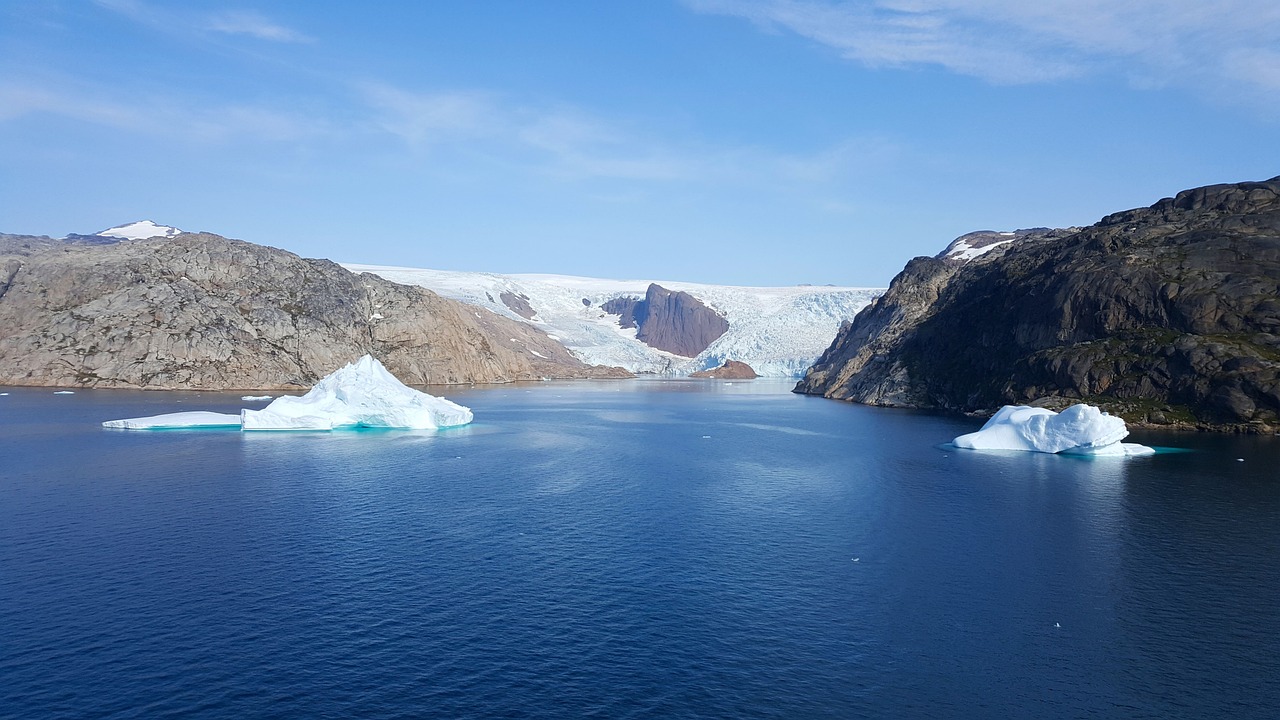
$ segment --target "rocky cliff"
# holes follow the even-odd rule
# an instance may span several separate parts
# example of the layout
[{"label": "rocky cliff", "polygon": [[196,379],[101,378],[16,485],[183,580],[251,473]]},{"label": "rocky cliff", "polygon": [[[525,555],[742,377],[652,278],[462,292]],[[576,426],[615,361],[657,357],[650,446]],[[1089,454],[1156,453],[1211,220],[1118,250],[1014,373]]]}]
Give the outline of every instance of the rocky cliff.
[{"label": "rocky cliff", "polygon": [[369,352],[408,384],[496,382],[547,377],[627,376],[624,370],[586,366],[545,335],[523,324],[439,296],[422,288],[399,285],[370,274],[356,275],[329,261],[304,259],[284,251],[206,234],[186,234],[171,238],[126,241],[104,245],[0,235],[0,385],[231,389],[272,389],[306,387],[333,370]]},{"label": "rocky cliff", "polygon": [[1266,182],[1217,185],[1186,191],[1148,207],[1114,214],[1085,229],[1025,231],[1009,241],[945,252],[937,258],[914,258],[883,295],[846,326],[797,387],[796,391],[871,404],[983,412],[1007,403],[1038,403],[1052,408],[1087,399],[1136,422],[1267,432],[1276,428],[1280,414],[1280,177]]},{"label": "rocky cliff", "polygon": [[622,328],[637,328],[636,338],[651,347],[685,357],[695,357],[730,328],[725,318],[688,293],[681,291],[674,292],[655,283],[649,285],[644,299],[618,298],[604,303],[602,307],[607,313],[620,315]]}]

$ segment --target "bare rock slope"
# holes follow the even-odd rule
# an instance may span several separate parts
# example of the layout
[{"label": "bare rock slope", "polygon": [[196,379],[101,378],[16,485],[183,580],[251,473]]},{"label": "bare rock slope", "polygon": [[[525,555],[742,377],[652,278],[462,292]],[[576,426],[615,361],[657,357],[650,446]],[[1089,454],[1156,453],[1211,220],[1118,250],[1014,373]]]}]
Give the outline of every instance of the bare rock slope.
[{"label": "bare rock slope", "polygon": [[1086,399],[1136,422],[1268,432],[1280,427],[1280,177],[1269,181],[1210,186],[1185,191],[1150,206],[1114,214],[1083,230],[1031,231],[980,254],[969,252],[912,260],[884,294],[846,326],[797,387],[797,391],[870,404],[983,412],[1007,403],[1038,403],[1052,407]]},{"label": "bare rock slope", "polygon": [[436,295],[422,288],[400,285],[370,274],[356,275],[327,260],[305,259],[284,251],[204,233],[97,245],[18,236],[0,236],[0,385],[230,389],[276,389],[306,387],[336,368],[369,352],[406,384],[498,382],[549,377],[629,377],[621,369],[586,366],[544,334],[528,326]]}]

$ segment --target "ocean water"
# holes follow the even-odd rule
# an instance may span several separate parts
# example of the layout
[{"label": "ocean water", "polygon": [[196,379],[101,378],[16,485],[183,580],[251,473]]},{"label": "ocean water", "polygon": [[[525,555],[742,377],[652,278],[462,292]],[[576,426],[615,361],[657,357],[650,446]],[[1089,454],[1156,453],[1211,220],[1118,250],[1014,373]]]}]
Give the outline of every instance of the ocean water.
[{"label": "ocean water", "polygon": [[1134,441],[1184,450],[1128,460],[965,452],[944,443],[981,425],[970,419],[869,408],[789,394],[787,383],[646,381],[518,385],[443,391],[476,411],[475,425],[443,432],[245,433],[222,431],[108,431],[102,420],[188,409],[233,410],[247,404],[234,395],[15,389],[0,398],[0,718],[1036,718],[1280,718],[1280,442],[1275,438],[1135,433]]}]

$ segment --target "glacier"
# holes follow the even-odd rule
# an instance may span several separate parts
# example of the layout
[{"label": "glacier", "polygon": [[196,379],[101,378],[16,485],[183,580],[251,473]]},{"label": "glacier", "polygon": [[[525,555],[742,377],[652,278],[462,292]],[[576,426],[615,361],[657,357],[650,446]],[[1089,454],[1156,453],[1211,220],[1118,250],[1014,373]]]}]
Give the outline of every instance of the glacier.
[{"label": "glacier", "polygon": [[1129,433],[1124,420],[1087,404],[1076,404],[1058,413],[1042,408],[1027,406],[1004,406],[987,421],[979,431],[956,437],[953,441],[955,447],[978,450],[1009,450],[1096,456],[1136,456],[1154,454],[1154,449],[1142,445],[1121,442]]},{"label": "glacier", "polygon": [[[546,274],[499,274],[342,263],[343,267],[356,273],[369,272],[394,282],[424,287],[445,297],[477,306],[542,330],[585,363],[623,367],[631,372],[678,376],[718,367],[728,360],[743,361],[764,377],[799,377],[832,342],[842,322],[851,320],[860,310],[883,293],[883,289],[827,286],[742,287],[659,280],[617,280]],[[620,297],[643,298],[651,282],[673,291],[685,291],[726,318],[730,329],[696,357],[689,358],[658,350],[636,339],[636,328],[621,329],[618,316],[603,312],[602,304]],[[530,318],[518,314],[500,300],[504,293],[525,297],[534,312]]]},{"label": "glacier", "polygon": [[281,396],[260,410],[242,409],[238,415],[199,411],[174,413],[139,418],[105,421],[103,427],[127,429],[205,428],[235,427],[247,431],[276,430],[332,430],[362,428],[435,429],[469,424],[474,419],[471,410],[459,404],[418,391],[403,384],[372,356],[366,355],[322,379],[302,397]]}]

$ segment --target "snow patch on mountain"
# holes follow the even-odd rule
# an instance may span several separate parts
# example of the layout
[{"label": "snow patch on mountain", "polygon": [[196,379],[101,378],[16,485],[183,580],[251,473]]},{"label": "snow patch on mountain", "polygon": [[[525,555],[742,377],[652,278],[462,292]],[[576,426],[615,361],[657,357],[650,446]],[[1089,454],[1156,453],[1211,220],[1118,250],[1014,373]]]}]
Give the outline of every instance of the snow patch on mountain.
[{"label": "snow patch on mountain", "polygon": [[179,229],[173,227],[160,225],[148,220],[144,220],[110,228],[94,234],[98,236],[131,240],[144,239],[159,236],[172,237],[182,233]]},{"label": "snow patch on mountain", "polygon": [[[721,366],[727,359],[745,362],[763,376],[785,377],[801,375],[831,343],[843,321],[852,320],[856,313],[881,294],[884,289],[819,286],[771,287],[739,287],[659,280],[616,280],[540,274],[504,274],[449,271],[343,263],[349,271],[373,273],[394,282],[425,287],[445,297],[480,306],[546,332],[586,363],[621,366],[633,372],[679,375]],[[601,304],[620,297],[643,299],[651,282],[673,291],[685,291],[726,318],[730,329],[692,360],[653,348],[636,339],[636,328],[620,328],[619,317],[602,311]],[[520,316],[500,300],[503,293],[526,297],[535,314],[531,320]]]}]

